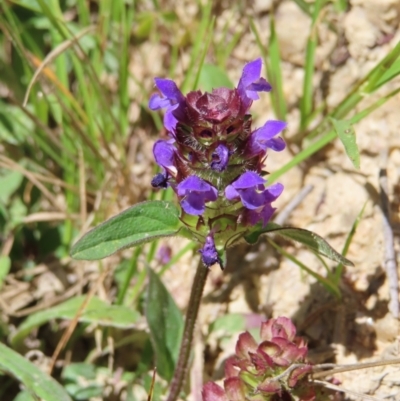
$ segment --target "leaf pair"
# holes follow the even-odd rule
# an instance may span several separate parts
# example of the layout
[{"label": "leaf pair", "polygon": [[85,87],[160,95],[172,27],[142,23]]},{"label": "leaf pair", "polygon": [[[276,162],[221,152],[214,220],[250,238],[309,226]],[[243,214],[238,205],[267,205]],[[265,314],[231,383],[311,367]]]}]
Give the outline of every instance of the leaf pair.
[{"label": "leaf pair", "polygon": [[[122,249],[153,241],[158,238],[179,235],[184,226],[179,217],[180,213],[178,208],[173,203],[164,201],[148,201],[136,205],[126,210],[96,227],[83,236],[73,247],[71,251],[71,256],[76,259],[93,260],[104,258]],[[254,244],[258,241],[259,235],[273,233],[301,243],[319,254],[344,265],[353,265],[350,261],[337,252],[320,236],[307,230],[289,227],[281,227],[271,222],[264,228],[258,225],[244,237],[249,244]]]}]

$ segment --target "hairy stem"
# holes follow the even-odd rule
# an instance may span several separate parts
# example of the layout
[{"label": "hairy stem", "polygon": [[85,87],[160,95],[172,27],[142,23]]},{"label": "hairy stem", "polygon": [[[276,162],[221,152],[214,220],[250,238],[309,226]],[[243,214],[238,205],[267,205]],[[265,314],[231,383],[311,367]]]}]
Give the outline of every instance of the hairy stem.
[{"label": "hairy stem", "polygon": [[194,328],[197,319],[199,308],[209,269],[204,266],[200,259],[193,282],[186,316],[185,324],[180,351],[177,363],[170,387],[170,391],[168,396],[167,401],[175,401],[177,400],[185,379],[187,372],[190,353],[192,346]]}]

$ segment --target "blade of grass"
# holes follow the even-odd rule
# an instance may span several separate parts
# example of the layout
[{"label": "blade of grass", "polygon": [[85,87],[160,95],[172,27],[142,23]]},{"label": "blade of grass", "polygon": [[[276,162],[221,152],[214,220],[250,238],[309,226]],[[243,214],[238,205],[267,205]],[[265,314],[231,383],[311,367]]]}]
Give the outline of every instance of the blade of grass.
[{"label": "blade of grass", "polygon": [[286,121],[287,110],[283,88],[282,76],[281,71],[281,60],[278,39],[276,34],[275,25],[275,19],[273,14],[271,14],[270,19],[270,28],[271,34],[269,44],[269,52],[271,72],[271,82],[273,89],[272,94],[272,98],[275,103],[276,115],[279,119]]},{"label": "blade of grass", "polygon": [[296,3],[301,10],[308,15],[311,16],[312,12],[312,4],[308,3],[303,0],[291,0],[295,3]]},{"label": "blade of grass", "polygon": [[[356,232],[358,226],[361,220],[365,210],[368,201],[366,201],[363,206],[361,210],[357,216],[346,238],[345,244],[342,251],[342,255],[345,256],[347,255],[350,245]],[[338,264],[333,275],[334,281],[338,286],[341,279],[344,267],[343,264]]]},{"label": "blade of grass", "polygon": [[[271,100],[274,113],[279,119],[285,120],[286,114],[286,105],[284,99],[281,74],[280,69],[280,55],[275,30],[271,34],[269,50],[269,55],[267,52],[267,46],[263,45],[261,38],[254,21],[250,18],[250,27],[255,37],[257,45],[261,53],[266,70],[268,80],[271,84],[273,89],[271,93]],[[271,29],[275,29],[272,26],[273,23],[271,22]],[[271,48],[271,43],[272,45],[272,51]]]},{"label": "blade of grass", "polygon": [[193,85],[193,90],[197,89],[200,76],[201,72],[204,62],[206,56],[209,48],[209,46],[213,37],[213,31],[215,19],[214,16],[210,24],[210,28],[208,36],[205,40],[204,50],[203,51],[198,67]]},{"label": "blade of grass", "polygon": [[190,55],[190,60],[188,68],[185,74],[185,78],[181,85],[181,89],[183,93],[187,93],[190,89],[194,89],[194,85],[193,78],[195,75],[195,71],[196,69],[200,70],[198,63],[199,57],[201,53],[203,46],[205,38],[210,27],[213,22],[213,18],[211,16],[212,4],[213,4],[212,0],[208,0],[205,5],[201,5],[201,21],[196,33],[195,41],[193,44],[192,51]]},{"label": "blade of grass", "polygon": [[303,84],[303,95],[300,101],[300,131],[304,131],[306,128],[307,117],[312,113],[313,105],[313,78],[314,72],[315,54],[318,38],[318,24],[321,17],[321,12],[326,0],[316,0],[313,11],[311,24],[310,33],[307,43],[305,61],[305,74]]}]

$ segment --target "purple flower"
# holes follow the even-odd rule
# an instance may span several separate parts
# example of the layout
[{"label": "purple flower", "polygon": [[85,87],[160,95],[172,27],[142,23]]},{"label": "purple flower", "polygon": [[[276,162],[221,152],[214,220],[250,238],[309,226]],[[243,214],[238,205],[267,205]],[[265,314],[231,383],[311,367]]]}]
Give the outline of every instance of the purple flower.
[{"label": "purple flower", "polygon": [[272,87],[265,79],[260,77],[261,73],[262,64],[262,60],[259,58],[245,65],[237,88],[242,101],[242,109],[245,113],[251,105],[253,100],[259,99],[258,92],[264,91],[265,92],[271,91]]},{"label": "purple flower", "polygon": [[252,157],[258,154],[265,154],[266,150],[269,148],[275,151],[282,151],[285,147],[285,142],[281,137],[273,138],[283,130],[284,130],[287,125],[285,122],[277,120],[271,120],[266,122],[264,126],[260,128],[253,132],[251,136],[247,145],[247,150]]},{"label": "purple flower", "polygon": [[174,81],[167,79],[155,78],[155,83],[158,89],[159,89],[163,96],[156,94],[152,95],[149,102],[149,108],[152,110],[156,110],[164,108],[167,108],[164,118],[164,125],[167,130],[174,132],[176,125],[178,121],[173,113],[181,104],[185,102],[185,98],[181,92],[178,88]]},{"label": "purple flower", "polygon": [[272,205],[268,203],[264,205],[264,206],[261,210],[257,211],[258,210],[247,210],[246,214],[245,215],[245,221],[246,221],[248,225],[253,226],[259,222],[260,221],[262,221],[263,225],[264,228],[270,220],[274,213],[276,209],[271,206]]},{"label": "purple flower", "polygon": [[174,175],[178,172],[175,166],[175,148],[173,145],[173,140],[160,140],[154,143],[153,149],[153,153],[157,164]]},{"label": "purple flower", "polygon": [[223,144],[219,144],[216,148],[212,154],[212,161],[210,165],[211,169],[218,172],[221,172],[225,170],[228,164],[229,160],[229,149],[224,145]]},{"label": "purple flower", "polygon": [[181,201],[181,205],[185,212],[192,215],[200,215],[204,213],[205,209],[205,203],[211,201],[215,201],[218,196],[218,192],[216,188],[215,188],[207,182],[196,176],[190,176],[176,186],[178,196],[185,198]]},{"label": "purple flower", "polygon": [[222,262],[216,249],[214,239],[212,234],[208,234],[206,238],[203,247],[199,252],[201,253],[203,262],[206,267],[209,268],[213,265],[217,263],[219,264],[222,269]]},{"label": "purple flower", "polygon": [[257,173],[248,171],[243,174],[236,180],[232,184],[227,186],[225,190],[225,195],[228,200],[235,200],[239,197],[245,208],[252,210],[256,210],[275,200],[280,195],[283,190],[283,184],[278,183],[271,186],[266,189],[264,185],[266,181],[260,176]]}]

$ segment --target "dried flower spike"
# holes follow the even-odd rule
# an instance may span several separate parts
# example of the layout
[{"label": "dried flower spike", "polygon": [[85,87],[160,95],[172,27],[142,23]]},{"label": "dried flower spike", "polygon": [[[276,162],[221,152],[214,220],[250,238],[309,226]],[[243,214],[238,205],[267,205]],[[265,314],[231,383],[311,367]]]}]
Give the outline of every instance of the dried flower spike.
[{"label": "dried flower spike", "polygon": [[327,395],[321,393],[318,388],[307,378],[312,369],[311,365],[306,361],[307,347],[304,341],[296,335],[296,329],[291,320],[285,317],[279,317],[262,323],[259,343],[247,332],[241,334],[237,342],[235,355],[226,361],[225,370],[224,388],[212,382],[206,383],[202,389],[203,401],[319,401],[328,400]]}]

